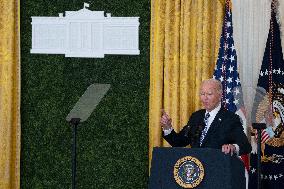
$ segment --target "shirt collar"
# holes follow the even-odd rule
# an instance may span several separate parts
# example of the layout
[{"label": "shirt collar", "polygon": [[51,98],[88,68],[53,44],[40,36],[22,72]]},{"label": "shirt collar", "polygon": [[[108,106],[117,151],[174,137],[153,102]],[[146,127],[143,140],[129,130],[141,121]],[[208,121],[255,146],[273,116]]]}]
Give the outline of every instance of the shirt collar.
[{"label": "shirt collar", "polygon": [[215,117],[221,108],[221,103],[219,103],[219,104],[216,108],[209,112],[206,110],[205,116],[208,112],[210,115],[210,117]]}]

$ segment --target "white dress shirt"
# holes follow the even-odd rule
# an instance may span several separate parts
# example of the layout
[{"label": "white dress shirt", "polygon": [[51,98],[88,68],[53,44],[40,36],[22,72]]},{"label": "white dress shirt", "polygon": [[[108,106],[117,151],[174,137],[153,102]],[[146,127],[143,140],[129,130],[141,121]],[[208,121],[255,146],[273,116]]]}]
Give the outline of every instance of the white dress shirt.
[{"label": "white dress shirt", "polygon": [[[209,112],[206,109],[205,116],[208,112],[210,115],[210,117],[208,119],[208,123],[206,127],[208,127],[207,131],[208,131],[217,114],[221,108],[221,102],[216,108]],[[168,129],[163,129],[164,134],[165,136],[170,134],[172,132],[173,128],[172,127]],[[236,144],[232,144],[235,146],[236,149],[236,153],[238,156],[239,152],[239,146]]]}]

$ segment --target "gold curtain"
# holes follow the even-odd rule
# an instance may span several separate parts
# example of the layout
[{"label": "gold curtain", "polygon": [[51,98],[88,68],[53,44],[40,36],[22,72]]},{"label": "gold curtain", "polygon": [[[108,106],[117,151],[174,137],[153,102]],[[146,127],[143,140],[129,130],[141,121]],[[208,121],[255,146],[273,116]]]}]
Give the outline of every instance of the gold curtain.
[{"label": "gold curtain", "polygon": [[163,109],[171,116],[173,125],[176,131],[179,131],[187,122],[191,113],[202,107],[199,98],[199,90],[201,81],[212,77],[213,72],[218,54],[219,42],[223,21],[225,0],[151,0],[151,31],[150,54],[150,82],[149,127],[149,160],[151,163],[153,147],[168,146],[161,136],[161,129],[160,125],[161,109]]},{"label": "gold curtain", "polygon": [[20,0],[0,0],[0,31],[1,35],[0,40],[0,189],[20,189],[20,42],[19,38],[20,32],[20,26],[19,22],[20,18],[20,13],[19,9],[20,5]]}]

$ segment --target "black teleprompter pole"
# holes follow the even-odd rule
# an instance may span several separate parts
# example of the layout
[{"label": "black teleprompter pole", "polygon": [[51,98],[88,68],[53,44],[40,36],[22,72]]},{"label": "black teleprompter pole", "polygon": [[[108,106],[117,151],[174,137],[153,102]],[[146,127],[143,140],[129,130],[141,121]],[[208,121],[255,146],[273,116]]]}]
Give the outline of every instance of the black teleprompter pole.
[{"label": "black teleprompter pole", "polygon": [[77,165],[76,158],[77,160],[76,153],[76,146],[77,130],[77,126],[87,120],[96,107],[107,92],[109,90],[110,86],[109,84],[99,84],[95,83],[95,84],[90,85],[84,93],[76,103],[72,110],[69,113],[66,118],[66,120],[72,127],[73,142],[72,149],[72,189],[76,189],[76,163]]},{"label": "black teleprompter pole", "polygon": [[72,189],[75,189],[76,187],[76,168],[77,162],[76,164],[77,159],[76,148],[77,142],[76,144],[77,132],[77,127],[80,122],[80,118],[72,118],[70,122],[70,123],[72,127],[73,142],[72,147]]}]

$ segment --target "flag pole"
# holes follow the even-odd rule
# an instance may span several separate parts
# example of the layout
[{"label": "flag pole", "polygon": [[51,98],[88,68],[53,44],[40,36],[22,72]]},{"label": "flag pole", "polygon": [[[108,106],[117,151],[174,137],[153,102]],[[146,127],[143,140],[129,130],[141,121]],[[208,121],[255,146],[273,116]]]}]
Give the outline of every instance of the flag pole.
[{"label": "flag pole", "polygon": [[252,127],[257,130],[257,189],[261,189],[261,130],[265,129],[266,128],[266,124],[264,123],[252,123]]}]

